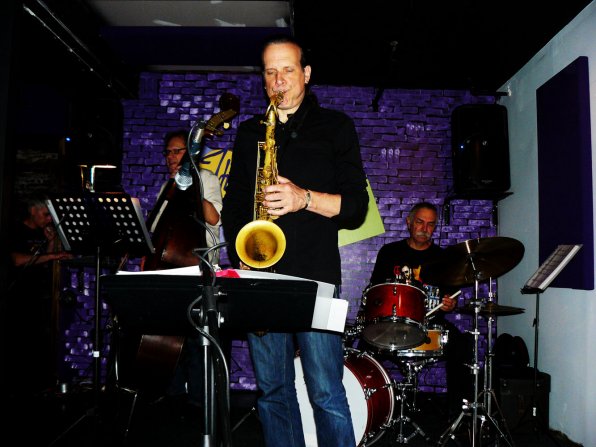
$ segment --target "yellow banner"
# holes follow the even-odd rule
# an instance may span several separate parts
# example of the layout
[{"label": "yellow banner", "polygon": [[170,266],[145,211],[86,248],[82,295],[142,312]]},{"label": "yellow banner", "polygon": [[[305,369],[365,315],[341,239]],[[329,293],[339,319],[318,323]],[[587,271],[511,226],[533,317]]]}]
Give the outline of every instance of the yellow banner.
[{"label": "yellow banner", "polygon": [[367,215],[366,215],[365,220],[361,226],[352,230],[343,229],[338,232],[338,245],[339,247],[353,243],[385,233],[384,225],[368,179],[367,180],[367,190],[369,198]]}]

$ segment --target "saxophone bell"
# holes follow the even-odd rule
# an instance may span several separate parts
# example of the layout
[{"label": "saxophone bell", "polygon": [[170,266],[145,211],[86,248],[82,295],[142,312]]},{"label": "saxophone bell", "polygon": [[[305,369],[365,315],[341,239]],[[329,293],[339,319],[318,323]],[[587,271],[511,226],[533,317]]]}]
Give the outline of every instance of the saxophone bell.
[{"label": "saxophone bell", "polygon": [[285,252],[286,244],[285,235],[279,226],[271,221],[265,220],[254,220],[245,225],[240,231],[237,236],[235,245],[237,254],[244,264],[257,269],[263,269],[271,267],[279,261]]}]

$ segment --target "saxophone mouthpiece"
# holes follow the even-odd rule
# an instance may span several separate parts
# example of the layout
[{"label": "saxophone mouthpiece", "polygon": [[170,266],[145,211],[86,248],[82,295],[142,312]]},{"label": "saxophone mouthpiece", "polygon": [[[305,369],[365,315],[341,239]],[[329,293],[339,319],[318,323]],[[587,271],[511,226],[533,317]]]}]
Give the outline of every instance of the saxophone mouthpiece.
[{"label": "saxophone mouthpiece", "polygon": [[275,94],[273,98],[272,97],[272,102],[274,102],[276,107],[282,102],[284,98],[285,92],[281,91],[277,91],[279,92],[275,92]]}]

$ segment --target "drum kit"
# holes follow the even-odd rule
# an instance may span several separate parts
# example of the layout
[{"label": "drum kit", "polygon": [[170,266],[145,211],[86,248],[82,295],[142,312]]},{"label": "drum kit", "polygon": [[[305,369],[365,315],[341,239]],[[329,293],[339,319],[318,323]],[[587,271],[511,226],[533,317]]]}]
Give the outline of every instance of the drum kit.
[{"label": "drum kit", "polygon": [[[438,287],[421,284],[410,277],[407,267],[404,273],[399,273],[391,281],[370,286],[363,292],[361,309],[354,325],[347,328],[344,337],[345,348],[344,383],[351,410],[356,439],[361,447],[372,446],[390,427],[395,430],[397,443],[407,443],[418,434],[429,441],[428,435],[406,413],[406,408],[416,410],[415,396],[418,387],[417,378],[419,372],[430,363],[440,360],[449,337],[448,331],[432,323],[431,315],[441,307],[442,298]],[[455,288],[474,285],[474,300],[455,311],[474,316],[474,326],[470,333],[474,335],[474,363],[469,366],[474,375],[474,402],[463,401],[463,411],[440,437],[438,445],[445,445],[466,417],[471,417],[471,442],[474,447],[482,432],[487,433],[490,424],[499,438],[509,446],[512,442],[492,388],[492,333],[492,324],[495,317],[522,313],[524,309],[499,305],[492,301],[492,279],[504,274],[517,265],[524,253],[524,246],[513,238],[492,237],[469,240],[445,249],[440,259],[421,266],[425,281]],[[484,389],[479,393],[478,374],[479,315],[488,319],[488,352],[484,367]],[[394,360],[402,371],[403,381],[397,382],[392,379],[379,361],[374,358],[378,355]],[[312,415],[302,416],[307,446],[316,446],[316,437]],[[489,280],[490,287],[488,303],[478,299],[479,282]],[[305,390],[297,387],[301,408],[310,408]],[[357,337],[366,342],[366,351],[351,347]],[[491,406],[494,402],[500,415],[499,421],[494,417]],[[413,396],[413,402],[408,402],[408,396]]]}]

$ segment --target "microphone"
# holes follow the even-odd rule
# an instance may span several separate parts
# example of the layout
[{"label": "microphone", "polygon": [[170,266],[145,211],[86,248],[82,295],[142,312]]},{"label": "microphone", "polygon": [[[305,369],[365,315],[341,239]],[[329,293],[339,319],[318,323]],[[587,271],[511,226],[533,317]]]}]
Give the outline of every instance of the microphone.
[{"label": "microphone", "polygon": [[186,152],[182,158],[180,167],[175,175],[174,180],[178,189],[183,191],[187,189],[191,186],[193,182],[190,170],[190,157],[188,151]]},{"label": "microphone", "polygon": [[194,166],[194,158],[201,153],[201,142],[204,131],[205,123],[201,121],[193,126],[189,135],[188,142],[188,150],[184,155],[181,161],[181,165],[174,178],[174,180],[178,189],[184,191],[193,184],[193,181],[191,173],[191,162]]}]

